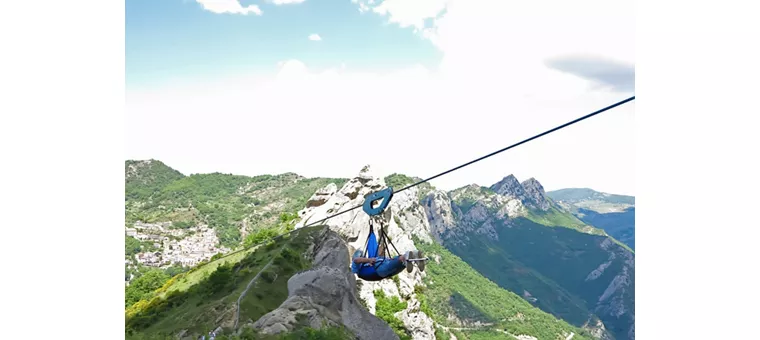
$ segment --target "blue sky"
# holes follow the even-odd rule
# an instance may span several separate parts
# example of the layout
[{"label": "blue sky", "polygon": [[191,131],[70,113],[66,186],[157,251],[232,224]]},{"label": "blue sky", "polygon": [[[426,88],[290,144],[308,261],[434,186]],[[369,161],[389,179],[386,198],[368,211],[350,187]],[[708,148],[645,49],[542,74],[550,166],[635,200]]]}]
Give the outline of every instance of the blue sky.
[{"label": "blue sky", "polygon": [[[633,0],[536,0],[530,1],[476,0],[254,0],[126,0],[127,159],[158,159],[186,174],[216,172],[254,175],[293,172],[306,176],[351,177],[368,164],[380,175],[397,172],[424,178],[632,96],[635,85],[635,21]],[[633,102],[592,120],[521,146],[493,159],[434,180],[433,185],[446,190],[473,183],[489,185],[512,173],[520,180],[536,177],[548,190],[571,187],[586,187],[617,194],[634,194],[634,106]],[[388,136],[369,153],[366,140],[377,140],[374,134]],[[239,12],[251,4],[259,7],[246,15]],[[314,33],[322,40],[308,39]]]},{"label": "blue sky", "polygon": [[[126,76],[128,88],[173,79],[219,77],[241,71],[263,73],[275,72],[279,60],[299,59],[315,70],[338,66],[343,63],[349,69],[392,69],[418,63],[433,68],[440,62],[441,52],[429,41],[414,33],[412,28],[402,28],[373,13],[360,13],[357,5],[348,0],[309,0],[302,3],[279,5],[256,1],[263,15],[219,14],[203,9],[202,5],[192,0],[126,0]],[[312,34],[318,34],[322,41],[312,41],[307,38]],[[243,7],[254,1],[241,1]]]}]

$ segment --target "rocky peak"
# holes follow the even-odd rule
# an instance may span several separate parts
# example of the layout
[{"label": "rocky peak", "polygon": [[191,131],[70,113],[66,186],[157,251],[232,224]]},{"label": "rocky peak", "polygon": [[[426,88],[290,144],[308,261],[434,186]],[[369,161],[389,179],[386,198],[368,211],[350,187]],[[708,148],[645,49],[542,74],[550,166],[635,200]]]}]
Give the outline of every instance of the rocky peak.
[{"label": "rocky peak", "polygon": [[314,195],[307,201],[306,206],[307,208],[320,206],[324,204],[329,198],[337,192],[337,186],[334,182],[325,187],[316,191]]},{"label": "rocky peak", "polygon": [[[324,222],[331,230],[337,232],[346,242],[349,248],[349,254],[356,249],[362,249],[369,234],[369,224],[371,219],[377,230],[383,224],[387,234],[399,252],[417,249],[412,238],[417,237],[423,242],[432,242],[432,235],[425,210],[419,202],[418,192],[419,188],[415,187],[394,195],[388,207],[382,215],[370,217],[360,208],[334,217]],[[369,166],[365,166],[358,176],[348,181],[343,187],[336,191],[326,187],[316,193],[309,201],[313,203],[298,213],[302,220],[297,223],[296,228],[300,228],[309,223],[321,220],[331,215],[363,204],[365,197],[371,193],[385,188],[386,184],[383,178],[374,177]],[[397,287],[393,280],[377,282],[362,282],[359,295],[367,304],[371,312],[374,307],[374,290],[385,289],[387,296],[396,296],[409,302],[407,309],[401,312],[400,318],[406,327],[414,334],[415,339],[435,339],[432,320],[414,307],[419,305],[414,290],[415,285],[424,285],[422,278],[426,275],[415,268],[412,273],[404,271],[397,275],[400,283]],[[344,264],[348,267],[349,260],[347,257]]]},{"label": "rocky peak", "polygon": [[365,165],[360,171],[359,175],[355,178],[363,182],[372,180],[375,177],[370,165]]},{"label": "rocky peak", "polygon": [[510,174],[497,183],[490,187],[493,191],[500,195],[514,197],[523,200],[526,194],[525,190],[518,180],[516,179],[514,175]]},{"label": "rocky peak", "polygon": [[545,191],[542,185],[534,178],[531,178],[521,183],[521,185],[525,192],[526,198],[536,205],[535,206],[542,210],[547,210],[550,206],[549,200],[547,199]]},{"label": "rocky peak", "polygon": [[525,205],[542,210],[548,210],[551,206],[543,187],[535,178],[531,178],[521,183],[514,177],[516,176],[510,174],[497,183],[489,187],[498,194],[510,198],[515,198]]}]

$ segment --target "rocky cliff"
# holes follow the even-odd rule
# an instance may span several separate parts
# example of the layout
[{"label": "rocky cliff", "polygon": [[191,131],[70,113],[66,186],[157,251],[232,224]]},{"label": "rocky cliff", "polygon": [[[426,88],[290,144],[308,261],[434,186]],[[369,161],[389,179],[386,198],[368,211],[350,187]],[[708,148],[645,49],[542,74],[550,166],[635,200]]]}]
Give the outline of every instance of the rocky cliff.
[{"label": "rocky cliff", "polygon": [[[426,243],[434,242],[444,245],[479,271],[508,290],[532,294],[530,300],[535,306],[577,325],[592,329],[603,339],[611,334],[633,334],[633,254],[622,248],[597,229],[585,225],[553,202],[546,194],[542,185],[533,177],[521,183],[511,174],[490,187],[471,185],[449,192],[434,190],[421,197],[415,187],[394,195],[385,213],[371,219],[375,226],[385,225],[387,233],[399,252],[417,249],[413,240]],[[408,301],[406,308],[396,315],[413,339],[435,339],[435,322],[420,310],[420,302],[415,293],[415,286],[423,286],[426,275],[416,269],[411,273],[402,272],[396,279],[377,282],[361,282],[358,294],[371,313],[375,313],[375,291],[380,290],[386,295]],[[301,220],[296,227],[300,227],[362,204],[367,195],[386,187],[385,179],[374,175],[368,166],[341,188],[331,184],[316,192],[299,213]],[[370,217],[359,208],[328,220],[325,224],[347,241],[349,253],[362,248],[368,236]],[[604,322],[613,322],[613,327],[606,328]]]},{"label": "rocky cliff", "polygon": [[[359,288],[359,295],[365,302],[369,310],[374,314],[376,301],[373,291],[382,290],[387,297],[396,297],[407,301],[407,308],[397,313],[396,317],[401,320],[413,340],[435,340],[433,320],[419,309],[420,304],[415,293],[415,286],[424,284],[422,278],[426,275],[415,268],[412,273],[403,272],[397,275],[398,283],[393,280],[385,280],[378,282],[362,282]],[[399,252],[417,249],[412,239],[416,238],[422,242],[432,242],[431,233],[425,210],[418,201],[418,193],[416,187],[394,195],[384,214],[373,219],[377,229],[381,224],[386,226],[386,232]],[[374,175],[368,165],[360,171],[359,175],[349,181],[339,190],[334,186],[329,186],[316,193],[309,201],[306,208],[298,213],[302,220],[295,226],[298,228],[336,213],[363,204],[365,197],[371,193],[386,187],[384,179]],[[342,236],[347,242],[350,254],[356,249],[363,248],[369,234],[370,217],[360,208],[327,220],[324,224]],[[344,266],[348,266],[347,259]]]},{"label": "rocky cliff", "polygon": [[306,326],[316,329],[326,326],[344,326],[356,335],[358,339],[398,339],[398,337],[387,324],[373,315],[364,308],[357,298],[356,281],[347,264],[350,256],[344,241],[334,232],[326,228],[315,240],[313,245],[305,254],[314,262],[312,268],[294,275],[287,281],[288,297],[278,308],[264,315],[248,327],[259,329],[263,334],[274,334],[292,331],[299,327]]}]

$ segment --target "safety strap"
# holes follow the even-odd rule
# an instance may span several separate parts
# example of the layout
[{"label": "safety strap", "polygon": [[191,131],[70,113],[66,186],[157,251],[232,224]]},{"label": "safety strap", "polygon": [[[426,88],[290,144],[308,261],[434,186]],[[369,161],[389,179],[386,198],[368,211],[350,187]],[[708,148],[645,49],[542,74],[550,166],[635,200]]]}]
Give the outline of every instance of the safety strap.
[{"label": "safety strap", "polygon": [[384,243],[384,248],[386,252],[389,252],[388,246],[388,242],[391,245],[396,253],[396,255],[400,255],[400,253],[396,248],[385,232],[385,228],[386,227],[382,226],[381,227],[382,238]]},{"label": "safety strap", "polygon": [[[384,255],[386,257],[393,257],[387,255],[390,251],[388,245],[392,247],[396,254],[396,255],[400,255],[400,253],[392,242],[387,235],[385,231],[385,227],[381,223],[380,232],[380,239],[375,250],[375,257],[379,256],[380,246],[383,245]],[[371,219],[369,223],[370,227],[368,237],[365,243],[363,257],[367,257],[369,253],[369,242],[374,233],[374,226]],[[377,235],[374,236],[377,238]]]}]

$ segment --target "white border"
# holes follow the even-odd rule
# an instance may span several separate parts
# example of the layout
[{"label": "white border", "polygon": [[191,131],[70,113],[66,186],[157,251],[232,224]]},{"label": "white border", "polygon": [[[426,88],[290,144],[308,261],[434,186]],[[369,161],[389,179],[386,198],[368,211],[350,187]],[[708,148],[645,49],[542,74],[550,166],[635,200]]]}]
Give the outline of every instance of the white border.
[{"label": "white border", "polygon": [[752,9],[739,6],[740,2],[638,1],[637,10],[636,190],[637,194],[636,247],[636,334],[641,339],[748,339],[756,337],[756,325],[758,298],[756,277],[759,257],[756,248],[759,224],[752,217],[755,206],[751,196],[757,196],[757,150],[749,145],[758,145],[757,104],[758,48],[749,42],[757,40],[758,25]]},{"label": "white border", "polygon": [[118,1],[83,0],[79,1],[8,1],[0,12],[0,39],[3,49],[0,59],[0,136],[3,149],[0,170],[2,213],[0,240],[4,268],[0,283],[3,337],[44,339],[63,338],[114,339],[124,335],[123,275],[124,202],[123,141],[124,87],[124,42],[125,26],[124,3]]},{"label": "white border", "polygon": [[[0,10],[0,32],[3,49],[0,65],[0,136],[2,143],[2,216],[1,251],[5,266],[0,284],[4,337],[48,338],[70,336],[99,339],[120,337],[123,331],[123,218],[124,8],[123,2],[90,0],[71,2],[10,1]],[[759,300],[756,277],[758,265],[756,204],[754,199],[758,192],[757,141],[758,56],[756,11],[738,6],[752,2],[714,2],[709,7],[698,2],[638,1],[637,112],[637,333],[640,339],[752,338]]]}]

